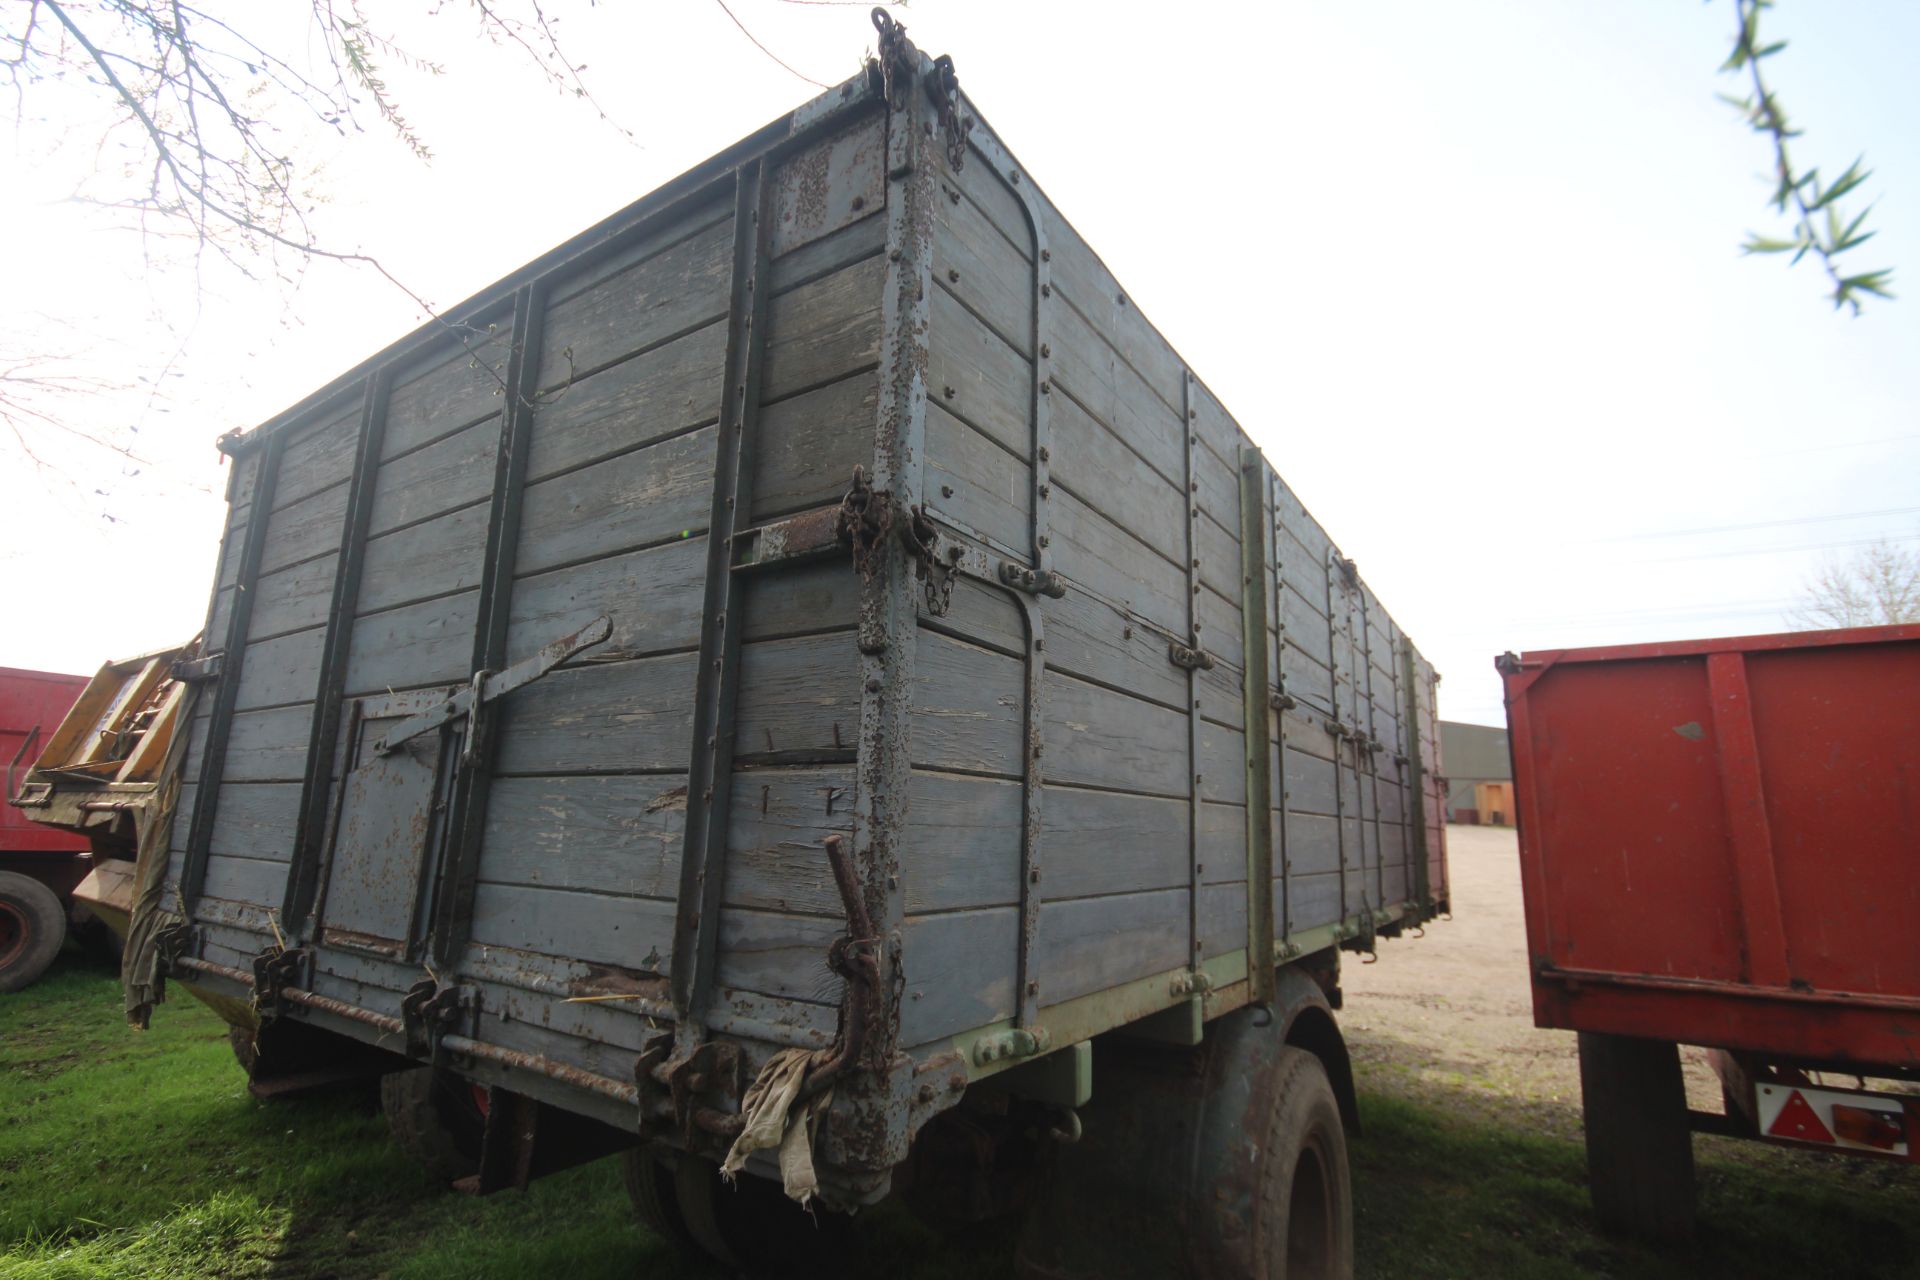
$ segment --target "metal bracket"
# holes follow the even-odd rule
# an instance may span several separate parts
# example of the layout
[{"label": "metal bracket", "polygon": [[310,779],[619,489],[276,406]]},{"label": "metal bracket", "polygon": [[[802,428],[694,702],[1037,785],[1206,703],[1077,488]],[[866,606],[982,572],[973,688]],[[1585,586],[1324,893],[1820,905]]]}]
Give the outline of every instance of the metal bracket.
[{"label": "metal bracket", "polygon": [[1298,700],[1289,693],[1284,676],[1277,677],[1269,697],[1269,705],[1273,710],[1282,711],[1295,709],[1299,705]]},{"label": "metal bracket", "polygon": [[1001,1060],[1030,1057],[1046,1051],[1050,1043],[1050,1035],[1043,1026],[1027,1029],[1016,1028],[983,1035],[976,1039],[971,1047],[971,1056],[974,1063],[982,1066]]},{"label": "metal bracket", "polygon": [[263,1022],[276,1017],[285,1009],[282,992],[285,988],[302,986],[301,977],[310,953],[301,948],[289,949],[272,947],[254,957],[253,1008]]},{"label": "metal bracket", "polygon": [[634,1072],[638,1105],[638,1130],[643,1139],[649,1135],[649,1120],[654,1113],[661,1109],[656,1073],[663,1065],[672,1051],[675,1037],[672,1031],[657,1034],[646,1041],[635,1063]]},{"label": "metal bracket", "polygon": [[1031,594],[1056,599],[1063,598],[1067,592],[1066,581],[1056,571],[1031,569],[1014,561],[1000,561],[997,570],[999,580],[1005,586]]},{"label": "metal bracket", "polygon": [[190,684],[213,680],[221,675],[224,665],[225,654],[222,650],[197,659],[185,659],[174,662],[170,669],[171,678],[182,683]]},{"label": "metal bracket", "polygon": [[431,979],[423,979],[414,984],[402,999],[401,1012],[408,1056],[438,1063],[441,1054],[440,1043],[442,1036],[456,1028],[463,1014],[477,1006],[477,997],[457,986],[441,986]]},{"label": "metal bracket", "polygon": [[[389,755],[410,739],[443,726],[483,705],[538,679],[579,652],[607,640],[611,633],[611,618],[603,614],[581,630],[546,645],[525,660],[497,672],[476,671],[468,688],[427,710],[392,727],[372,748],[374,754]],[[482,735],[475,731],[468,736],[476,740]]]},{"label": "metal bracket", "polygon": [[198,930],[187,920],[179,920],[157,931],[155,942],[160,972],[171,975],[173,963],[182,957],[195,953],[198,948]]},{"label": "metal bracket", "polygon": [[1212,990],[1214,984],[1211,975],[1203,969],[1195,969],[1173,977],[1169,987],[1170,994],[1177,996],[1202,995]]},{"label": "metal bracket", "polygon": [[1169,643],[1169,661],[1179,667],[1189,670],[1212,670],[1215,666],[1215,658],[1205,650],[1197,647],[1191,647],[1175,641]]}]

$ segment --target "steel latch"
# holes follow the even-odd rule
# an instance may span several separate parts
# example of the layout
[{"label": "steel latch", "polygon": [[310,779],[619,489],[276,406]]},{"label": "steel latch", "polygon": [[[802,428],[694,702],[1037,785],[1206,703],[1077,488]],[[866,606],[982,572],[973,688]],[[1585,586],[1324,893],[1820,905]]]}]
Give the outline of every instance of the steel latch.
[{"label": "steel latch", "polygon": [[402,999],[401,1012],[408,1056],[438,1063],[442,1035],[457,1029],[463,1014],[477,1005],[477,996],[456,986],[441,986],[433,979],[422,979],[414,984]]},{"label": "steel latch", "polygon": [[1215,666],[1215,657],[1200,647],[1191,647],[1175,641],[1169,643],[1169,660],[1175,665],[1188,670],[1212,670]]},{"label": "steel latch", "polygon": [[[372,746],[374,754],[390,755],[408,740],[441,727],[497,699],[544,676],[555,667],[581,651],[605,641],[611,634],[611,619],[605,614],[575,633],[552,642],[520,662],[498,672],[476,672],[467,688],[424,712],[400,721]],[[479,732],[471,732],[469,736],[476,743],[484,736]]]},{"label": "steel latch", "polygon": [[287,949],[275,946],[264,950],[253,958],[254,977],[252,1001],[256,1014],[264,1021],[277,1016],[284,1008],[283,989],[303,986],[301,979],[310,953],[302,948]]}]

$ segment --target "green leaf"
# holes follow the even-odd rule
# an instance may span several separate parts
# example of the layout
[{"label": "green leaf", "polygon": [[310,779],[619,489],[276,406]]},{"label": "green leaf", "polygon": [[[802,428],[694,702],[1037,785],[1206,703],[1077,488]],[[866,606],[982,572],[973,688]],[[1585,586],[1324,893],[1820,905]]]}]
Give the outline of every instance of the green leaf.
[{"label": "green leaf", "polygon": [[1872,175],[1872,171],[1862,172],[1860,167],[1864,160],[1864,156],[1860,156],[1834,184],[1823,193],[1818,193],[1812,207],[1816,209],[1826,206],[1859,186]]},{"label": "green leaf", "polygon": [[1833,252],[1840,252],[1856,246],[1873,237],[1878,232],[1867,232],[1859,235],[1859,229],[1874,206],[1870,206],[1851,221],[1841,233],[1833,248]]},{"label": "green leaf", "polygon": [[1754,60],[1763,59],[1779,52],[1787,47],[1788,42],[1783,40],[1775,42],[1764,47],[1754,50],[1751,56]]},{"label": "green leaf", "polygon": [[1891,283],[1892,271],[1884,269],[1846,278],[1841,281],[1841,288],[1862,291],[1892,301],[1894,297],[1887,287]]},{"label": "green leaf", "polygon": [[1761,236],[1756,233],[1749,233],[1749,238],[1741,247],[1744,254],[1773,254],[1800,250],[1804,252],[1804,241],[1799,239],[1791,240],[1779,240]]}]

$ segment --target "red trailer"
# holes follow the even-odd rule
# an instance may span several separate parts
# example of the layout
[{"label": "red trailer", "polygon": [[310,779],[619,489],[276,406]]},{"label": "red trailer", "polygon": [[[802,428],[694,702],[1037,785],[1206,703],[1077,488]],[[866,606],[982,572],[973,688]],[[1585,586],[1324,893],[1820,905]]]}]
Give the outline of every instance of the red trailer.
[{"label": "red trailer", "polygon": [[[1915,1161],[1920,1140],[1920,988],[1920,625],[1511,654],[1501,659],[1517,793],[1522,877],[1536,1025],[1578,1031],[1592,1200],[1604,1225],[1650,1238],[1686,1236],[1693,1222],[1691,1131],[1712,1131],[1882,1159]],[[1706,1046],[1723,1083],[1724,1113],[1688,1110],[1676,1045]]]},{"label": "red trailer", "polygon": [[[90,842],[85,836],[37,824],[15,807],[0,802],[0,992],[14,991],[36,979],[57,953],[65,937],[71,894],[90,868]],[[0,800],[11,799],[54,732],[88,684],[87,676],[0,667],[0,757],[6,758],[6,784]]]}]

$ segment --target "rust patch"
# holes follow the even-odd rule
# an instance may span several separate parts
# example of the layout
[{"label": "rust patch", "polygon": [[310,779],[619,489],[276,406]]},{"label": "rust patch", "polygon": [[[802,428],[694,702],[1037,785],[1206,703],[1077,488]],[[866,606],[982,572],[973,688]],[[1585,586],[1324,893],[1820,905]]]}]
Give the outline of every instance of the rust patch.
[{"label": "rust patch", "polygon": [[567,985],[568,995],[573,996],[624,995],[667,1002],[670,998],[670,981],[660,974],[608,965],[588,965],[586,973],[570,980]]}]

